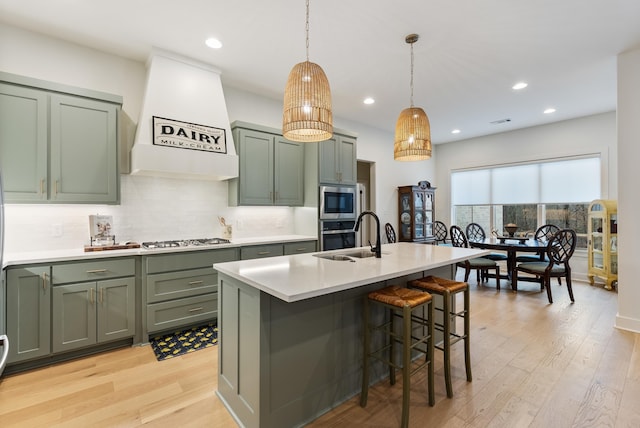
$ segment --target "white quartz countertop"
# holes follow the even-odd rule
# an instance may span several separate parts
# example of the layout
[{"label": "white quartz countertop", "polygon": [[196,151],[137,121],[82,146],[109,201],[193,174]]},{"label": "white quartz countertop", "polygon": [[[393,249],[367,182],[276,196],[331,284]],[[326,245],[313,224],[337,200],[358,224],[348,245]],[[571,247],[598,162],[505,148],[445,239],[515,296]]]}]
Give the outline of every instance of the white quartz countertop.
[{"label": "white quartz countertop", "polygon": [[2,265],[2,269],[14,265],[19,265],[65,261],[98,259],[102,258],[158,254],[165,253],[172,253],[188,251],[197,251],[275,243],[283,243],[301,241],[317,240],[317,236],[297,235],[276,235],[263,237],[232,239],[230,244],[221,244],[206,246],[198,246],[173,248],[151,249],[140,248],[132,249],[85,252],[83,248],[78,248],[21,252],[5,252],[3,256]]},{"label": "white quartz countertop", "polygon": [[413,243],[382,244],[382,258],[354,258],[354,262],[349,261],[329,260],[315,255],[339,254],[359,250],[369,251],[369,246],[356,249],[341,250],[221,263],[217,263],[212,266],[220,272],[245,283],[286,302],[292,302],[333,293],[426,270],[448,265],[467,259],[489,254],[488,250],[471,249]]}]

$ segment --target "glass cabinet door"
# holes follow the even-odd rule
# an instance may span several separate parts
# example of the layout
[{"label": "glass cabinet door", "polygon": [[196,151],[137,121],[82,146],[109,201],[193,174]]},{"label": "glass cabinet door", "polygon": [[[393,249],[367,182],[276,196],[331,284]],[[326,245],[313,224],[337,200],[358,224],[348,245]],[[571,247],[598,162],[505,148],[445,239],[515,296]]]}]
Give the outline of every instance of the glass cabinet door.
[{"label": "glass cabinet door", "polygon": [[419,239],[425,237],[424,222],[424,218],[425,196],[423,192],[414,192],[414,237]]},{"label": "glass cabinet door", "polygon": [[591,228],[592,234],[591,238],[592,252],[592,267],[601,269],[604,268],[603,249],[603,219],[600,217],[591,217]]},{"label": "glass cabinet door", "polygon": [[411,195],[410,193],[400,194],[401,206],[400,220],[401,222],[401,229],[400,231],[402,239],[407,239],[407,240],[412,238],[411,229]]}]

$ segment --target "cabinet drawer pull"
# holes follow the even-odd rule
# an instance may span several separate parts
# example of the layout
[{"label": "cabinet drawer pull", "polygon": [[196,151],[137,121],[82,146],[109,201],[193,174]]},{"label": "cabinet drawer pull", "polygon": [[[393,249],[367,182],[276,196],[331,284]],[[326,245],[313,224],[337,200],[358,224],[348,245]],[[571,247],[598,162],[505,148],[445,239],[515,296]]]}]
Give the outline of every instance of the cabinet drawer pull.
[{"label": "cabinet drawer pull", "polygon": [[189,309],[189,312],[192,312],[201,311],[205,308],[201,307],[199,307],[195,308]]},{"label": "cabinet drawer pull", "polygon": [[107,269],[95,269],[93,270],[87,270],[86,273],[89,274],[106,273],[107,271]]},{"label": "cabinet drawer pull", "polygon": [[191,281],[190,280],[189,285],[198,285],[203,283],[202,279],[197,281]]},{"label": "cabinet drawer pull", "polygon": [[306,248],[298,248],[294,251],[301,252],[306,251]]},{"label": "cabinet drawer pull", "polygon": [[259,254],[257,255],[265,255],[270,254],[270,251],[262,251],[257,253]]}]

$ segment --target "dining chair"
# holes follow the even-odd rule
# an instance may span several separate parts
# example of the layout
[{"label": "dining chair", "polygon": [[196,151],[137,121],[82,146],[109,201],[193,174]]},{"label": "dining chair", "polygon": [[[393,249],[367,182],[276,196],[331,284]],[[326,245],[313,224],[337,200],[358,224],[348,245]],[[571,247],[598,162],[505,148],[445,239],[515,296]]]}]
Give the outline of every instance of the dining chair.
[{"label": "dining chair", "polygon": [[515,274],[512,279],[512,288],[517,291],[518,272],[535,275],[540,281],[541,291],[546,287],[549,303],[553,303],[552,294],[550,284],[550,279],[554,277],[560,278],[565,277],[567,288],[571,302],[575,302],[572,290],[571,277],[571,270],[569,261],[575,250],[577,238],[575,230],[569,229],[561,229],[556,232],[548,242],[547,247],[546,254],[548,261],[527,262],[518,264],[515,269]]},{"label": "dining chair", "polygon": [[[552,224],[546,224],[540,227],[535,231],[534,239],[543,242],[548,242],[553,236],[560,228]],[[528,254],[524,255],[516,256],[516,263],[538,262],[543,261],[548,262],[549,260],[546,254],[538,255]],[[558,277],[557,280],[559,285],[561,285],[561,277]]]},{"label": "dining chair", "polygon": [[395,243],[396,241],[396,236],[395,231],[393,227],[390,223],[386,223],[385,226],[385,230],[388,244],[389,243]]},{"label": "dining chair", "polygon": [[[468,224],[466,228],[466,235],[469,241],[483,242],[487,238],[484,229],[479,224],[471,222],[473,223]],[[506,254],[500,253],[490,253],[490,255],[482,256],[491,260],[500,261],[506,261],[508,257]]]},{"label": "dining chair", "polygon": [[[496,284],[498,291],[500,288],[500,268],[496,261],[483,257],[478,257],[471,259],[456,263],[456,267],[461,267],[465,269],[465,276],[464,281],[468,282],[469,275],[471,270],[476,270],[477,274],[477,280],[478,284],[489,278],[488,271],[493,269],[495,272]],[[450,229],[451,242],[454,247],[469,248],[468,240],[461,228],[456,225],[452,225]]]},{"label": "dining chair", "polygon": [[446,225],[441,221],[433,221],[433,232],[435,239],[436,245],[447,245],[447,236],[448,234]]}]

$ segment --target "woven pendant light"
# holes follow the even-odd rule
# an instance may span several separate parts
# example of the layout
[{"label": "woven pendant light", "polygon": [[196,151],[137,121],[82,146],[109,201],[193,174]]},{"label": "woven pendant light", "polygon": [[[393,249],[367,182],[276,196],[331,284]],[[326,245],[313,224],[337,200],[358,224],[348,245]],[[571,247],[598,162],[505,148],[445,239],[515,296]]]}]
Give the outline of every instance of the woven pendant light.
[{"label": "woven pendant light", "polygon": [[429,120],[423,109],[419,107],[414,107],[413,102],[413,74],[414,64],[413,45],[420,37],[416,34],[411,34],[406,37],[405,41],[411,45],[411,79],[410,83],[411,91],[410,107],[403,110],[400,114],[396,124],[394,143],[394,159],[400,161],[417,161],[429,159],[432,151]]},{"label": "woven pendant light", "polygon": [[327,140],[333,136],[333,125],[330,88],[328,80],[324,72],[320,66],[309,61],[309,0],[306,0],[306,44],[307,60],[294,66],[289,75],[285,90],[283,110],[283,136],[291,141],[304,142],[315,142]]}]

